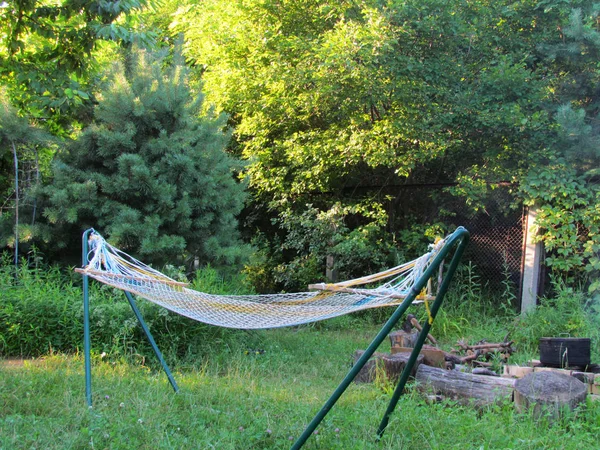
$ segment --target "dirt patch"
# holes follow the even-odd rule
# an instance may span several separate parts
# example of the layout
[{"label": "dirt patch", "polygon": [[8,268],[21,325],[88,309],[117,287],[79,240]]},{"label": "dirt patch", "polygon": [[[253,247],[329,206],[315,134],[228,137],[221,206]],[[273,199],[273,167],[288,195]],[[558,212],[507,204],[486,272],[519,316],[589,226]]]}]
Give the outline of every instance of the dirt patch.
[{"label": "dirt patch", "polygon": [[12,358],[6,359],[0,359],[0,368],[20,368],[24,367],[27,362],[27,364],[38,365],[43,362],[43,359],[34,359]]}]

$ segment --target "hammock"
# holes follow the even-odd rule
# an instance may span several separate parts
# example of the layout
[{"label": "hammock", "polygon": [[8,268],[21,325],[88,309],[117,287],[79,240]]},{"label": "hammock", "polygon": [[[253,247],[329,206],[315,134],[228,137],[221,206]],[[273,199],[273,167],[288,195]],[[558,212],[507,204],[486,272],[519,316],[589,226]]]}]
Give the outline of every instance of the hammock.
[{"label": "hammock", "polygon": [[[408,295],[413,286],[443,247],[445,239],[430,245],[430,251],[417,259],[376,274],[338,283],[309,285],[309,289],[317,289],[313,292],[258,295],[214,295],[196,291],[137,260],[109,244],[101,235],[94,231],[90,236],[88,262],[87,266],[76,271],[106,284],[139,296],[181,315],[209,324],[223,327],[245,329],[276,328],[303,324],[330,318],[370,308],[399,305]],[[426,289],[414,303],[427,301],[433,297]],[[365,287],[374,283],[383,283],[375,288]]]}]

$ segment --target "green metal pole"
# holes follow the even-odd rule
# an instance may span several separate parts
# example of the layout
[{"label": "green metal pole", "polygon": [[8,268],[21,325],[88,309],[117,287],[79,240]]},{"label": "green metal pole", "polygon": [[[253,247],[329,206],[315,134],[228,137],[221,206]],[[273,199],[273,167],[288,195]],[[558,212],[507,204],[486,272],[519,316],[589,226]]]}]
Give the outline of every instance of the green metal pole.
[{"label": "green metal pole", "polygon": [[133,311],[141,326],[157,357],[161,364],[167,376],[169,381],[175,392],[179,391],[177,384],[168,367],[150,331],[142,317],[142,316],[130,292],[124,291],[125,294]]},{"label": "green metal pole", "polygon": [[[84,274],[83,277],[83,292],[84,314],[84,349],[85,371],[85,381],[86,399],[89,407],[92,407],[91,369],[90,330],[89,307],[89,283],[88,276]],[[93,229],[88,229],[83,233],[82,240],[82,267],[86,267],[88,263],[88,242],[89,234],[93,232]]]},{"label": "green metal pole", "polygon": [[[429,278],[435,274],[438,268],[449,252],[454,246],[458,240],[466,234],[468,237],[468,233],[464,228],[460,227],[448,238],[444,247],[424,273],[415,283],[408,296],[394,312],[368,347],[363,354],[353,366],[337,388],[291,448],[291,450],[298,450],[304,445],[306,441],[342,395],[359,372],[379,346],[391,331],[395,325],[425,286]],[[418,353],[414,349],[404,370],[411,372]]]},{"label": "green metal pole", "polygon": [[461,230],[462,239],[457,248],[450,263],[448,270],[440,286],[434,302],[430,309],[431,319],[426,321],[422,328],[414,348],[404,369],[390,401],[389,405],[378,428],[377,435],[378,439],[381,438],[389,422],[389,419],[395,408],[401,395],[403,395],[405,386],[414,365],[419,354],[433,322],[441,305],[460,260],[469,239],[469,233]]}]

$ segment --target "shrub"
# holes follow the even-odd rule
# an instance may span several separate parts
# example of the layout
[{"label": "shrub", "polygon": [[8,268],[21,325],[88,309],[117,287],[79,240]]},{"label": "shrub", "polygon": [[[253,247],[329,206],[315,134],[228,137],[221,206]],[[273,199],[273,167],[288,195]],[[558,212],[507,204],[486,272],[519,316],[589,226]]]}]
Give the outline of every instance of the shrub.
[{"label": "shrub", "polygon": [[[0,304],[0,355],[30,357],[55,352],[73,353],[81,350],[83,341],[83,306],[80,279],[63,272],[59,268],[39,266],[30,269],[24,261],[19,271],[18,278],[14,276],[14,267],[10,265],[9,256],[5,255],[0,266],[0,288],[3,292],[3,300]],[[143,355],[151,355],[151,349],[122,292],[107,286],[90,282],[90,318],[92,350],[95,354],[105,352],[117,357]],[[180,316],[152,303],[143,300],[138,302],[138,306],[157,343],[168,359],[208,353],[216,345],[235,338],[236,331],[211,326]],[[198,271],[192,284],[193,288],[214,293],[243,293],[247,290],[242,278],[225,279],[212,267]]]},{"label": "shrub", "polygon": [[[600,321],[597,314],[590,314],[590,305],[583,293],[577,291],[558,282],[554,282],[556,297],[543,299],[536,309],[516,319],[514,323],[514,328],[511,335],[519,348],[525,351],[538,352],[539,338],[544,337],[566,336],[575,337],[588,337],[598,344],[600,340]],[[593,351],[598,352],[597,345],[592,345]],[[598,358],[600,354],[596,354],[594,360]]]}]

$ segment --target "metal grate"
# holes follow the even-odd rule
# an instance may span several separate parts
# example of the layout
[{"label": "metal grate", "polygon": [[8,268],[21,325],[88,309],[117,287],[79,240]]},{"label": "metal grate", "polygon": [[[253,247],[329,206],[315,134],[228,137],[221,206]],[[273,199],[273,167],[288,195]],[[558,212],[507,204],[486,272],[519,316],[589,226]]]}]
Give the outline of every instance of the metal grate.
[{"label": "metal grate", "polygon": [[519,295],[521,284],[523,248],[523,209],[519,211],[514,211],[507,215],[493,218],[484,212],[464,221],[464,226],[471,232],[471,242],[464,256],[465,260],[471,261],[480,277],[482,284],[493,290],[506,289],[505,283],[510,282],[514,287],[514,294]]},{"label": "metal grate", "polygon": [[471,233],[471,240],[462,260],[472,263],[483,287],[491,291],[503,291],[507,288],[506,281],[512,283],[512,292],[515,296],[520,297],[524,236],[524,208],[510,209],[506,207],[512,203],[509,185],[499,187],[490,192],[484,211],[473,213],[465,203],[444,191],[444,186],[421,186],[401,187],[389,208],[397,229],[401,229],[416,218],[425,222],[441,222],[450,227],[462,225]]}]

